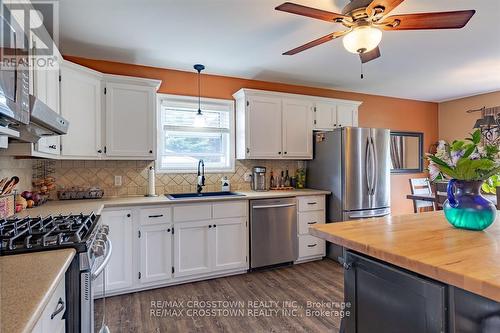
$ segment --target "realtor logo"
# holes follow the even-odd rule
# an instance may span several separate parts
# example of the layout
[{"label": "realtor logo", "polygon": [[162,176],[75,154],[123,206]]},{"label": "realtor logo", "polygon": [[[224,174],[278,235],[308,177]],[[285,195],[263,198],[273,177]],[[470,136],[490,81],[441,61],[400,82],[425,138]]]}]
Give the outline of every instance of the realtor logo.
[{"label": "realtor logo", "polygon": [[11,62],[19,64],[26,60],[37,69],[54,69],[55,59],[57,53],[54,46],[58,44],[59,32],[59,5],[58,1],[36,0],[29,2],[22,0],[0,0],[2,20],[0,28],[2,67],[9,67]]}]

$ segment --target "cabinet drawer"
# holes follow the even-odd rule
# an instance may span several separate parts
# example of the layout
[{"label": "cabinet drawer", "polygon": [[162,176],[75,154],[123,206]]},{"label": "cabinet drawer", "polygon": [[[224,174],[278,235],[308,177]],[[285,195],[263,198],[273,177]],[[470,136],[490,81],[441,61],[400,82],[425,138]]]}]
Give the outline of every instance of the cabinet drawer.
[{"label": "cabinet drawer", "polygon": [[299,212],[309,211],[320,210],[324,210],[325,206],[325,197],[323,196],[304,196],[302,197],[298,197],[299,208]]},{"label": "cabinet drawer", "polygon": [[325,256],[325,241],[319,238],[313,236],[307,235],[299,235],[299,259],[301,258],[315,256]]},{"label": "cabinet drawer", "polygon": [[216,219],[222,218],[239,217],[243,217],[247,216],[248,205],[248,201],[240,201],[236,202],[231,202],[213,203],[213,218]]},{"label": "cabinet drawer", "polygon": [[63,316],[66,310],[65,287],[65,278],[63,277],[56,288],[56,289],[43,312],[40,320],[42,321],[42,332],[60,332],[61,327],[64,323]]},{"label": "cabinet drawer", "polygon": [[212,204],[198,204],[200,205],[192,204],[194,205],[189,205],[175,206],[173,209],[173,216],[174,222],[193,221],[207,220],[212,218],[211,214],[212,208]]},{"label": "cabinet drawer", "polygon": [[298,230],[299,234],[303,234],[305,235],[309,234],[309,227],[313,225],[320,224],[324,224],[325,222],[325,213],[324,209],[319,211],[301,212],[298,213]]},{"label": "cabinet drawer", "polygon": [[172,207],[153,207],[151,208],[144,208],[140,210],[140,221],[141,225],[148,225],[155,224],[170,223],[172,220],[171,214],[172,214]]}]

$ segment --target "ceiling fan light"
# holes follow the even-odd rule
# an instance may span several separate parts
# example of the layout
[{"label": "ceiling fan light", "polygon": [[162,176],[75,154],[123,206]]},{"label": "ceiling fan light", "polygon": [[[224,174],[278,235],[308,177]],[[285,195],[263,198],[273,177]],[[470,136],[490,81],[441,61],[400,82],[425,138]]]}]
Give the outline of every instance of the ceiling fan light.
[{"label": "ceiling fan light", "polygon": [[343,45],[349,52],[357,54],[362,53],[368,52],[374,49],[378,46],[382,39],[382,31],[379,29],[372,26],[361,26],[356,28],[351,32],[344,36],[343,41]]}]

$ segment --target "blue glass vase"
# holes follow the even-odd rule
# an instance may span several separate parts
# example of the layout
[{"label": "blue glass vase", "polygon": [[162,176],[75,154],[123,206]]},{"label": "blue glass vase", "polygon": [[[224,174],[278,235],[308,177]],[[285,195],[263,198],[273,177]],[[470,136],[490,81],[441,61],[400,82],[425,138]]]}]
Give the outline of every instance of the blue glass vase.
[{"label": "blue glass vase", "polygon": [[484,181],[468,181],[452,179],[448,184],[447,191],[448,200],[444,202],[444,212],[448,222],[457,228],[472,230],[484,230],[495,221],[497,211],[495,205],[481,195],[480,189]]}]

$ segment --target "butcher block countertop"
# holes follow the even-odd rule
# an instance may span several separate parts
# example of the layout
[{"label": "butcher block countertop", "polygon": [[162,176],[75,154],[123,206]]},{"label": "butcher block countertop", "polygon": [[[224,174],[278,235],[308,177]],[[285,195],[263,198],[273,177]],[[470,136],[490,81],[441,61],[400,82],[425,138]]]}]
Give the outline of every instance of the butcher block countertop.
[{"label": "butcher block countertop", "polygon": [[59,281],[65,277],[65,273],[75,254],[75,249],[56,250],[5,256],[0,256],[0,332],[12,333],[23,332],[30,332],[40,317],[48,302],[54,293]]},{"label": "butcher block countertop", "polygon": [[484,231],[472,231],[457,229],[451,226],[446,220],[442,211],[433,212],[336,223],[331,223],[324,225],[317,225],[310,228],[310,234],[355,251],[428,277],[463,289],[496,301],[500,303],[500,219],[498,215],[494,224]]},{"label": "butcher block countertop", "polygon": [[300,196],[323,195],[331,194],[327,191],[308,189],[299,189],[287,191],[267,191],[263,192],[249,191],[236,191],[243,196],[230,196],[180,199],[172,200],[163,195],[155,197],[136,196],[109,198],[91,200],[71,200],[51,201],[41,206],[25,210],[18,214],[17,217],[34,216],[45,216],[53,214],[71,214],[88,213],[93,212],[99,215],[104,208],[115,208],[135,206],[158,205],[178,204],[187,203],[203,202],[224,201],[264,199]]}]

